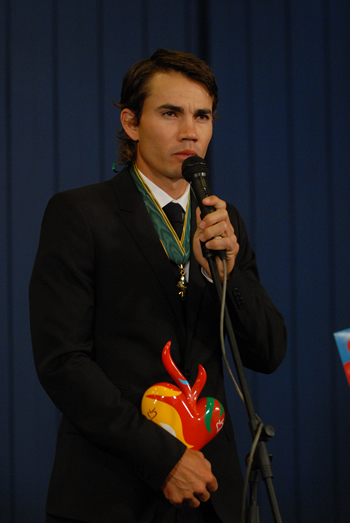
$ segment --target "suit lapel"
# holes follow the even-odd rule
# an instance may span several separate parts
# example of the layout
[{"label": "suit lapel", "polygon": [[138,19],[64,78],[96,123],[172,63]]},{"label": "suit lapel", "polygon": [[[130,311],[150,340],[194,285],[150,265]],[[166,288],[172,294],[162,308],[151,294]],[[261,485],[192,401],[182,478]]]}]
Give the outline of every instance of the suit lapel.
[{"label": "suit lapel", "polygon": [[180,346],[184,347],[186,334],[181,303],[174,280],[173,269],[162,246],[145,205],[141,195],[131,177],[127,167],[111,180],[115,191],[118,203],[118,209],[121,218],[145,257],[145,263],[149,264],[149,270],[153,272],[158,279],[179,322],[179,330],[178,334],[181,341]]}]

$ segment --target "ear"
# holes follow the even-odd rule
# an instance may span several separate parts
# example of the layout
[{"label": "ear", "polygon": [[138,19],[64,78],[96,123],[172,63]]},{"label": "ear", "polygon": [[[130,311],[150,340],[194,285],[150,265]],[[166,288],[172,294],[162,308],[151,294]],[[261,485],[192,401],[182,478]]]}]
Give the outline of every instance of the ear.
[{"label": "ear", "polygon": [[126,108],[121,111],[120,119],[124,130],[129,137],[134,141],[138,141],[138,128],[136,124],[136,120],[135,115],[130,109]]}]

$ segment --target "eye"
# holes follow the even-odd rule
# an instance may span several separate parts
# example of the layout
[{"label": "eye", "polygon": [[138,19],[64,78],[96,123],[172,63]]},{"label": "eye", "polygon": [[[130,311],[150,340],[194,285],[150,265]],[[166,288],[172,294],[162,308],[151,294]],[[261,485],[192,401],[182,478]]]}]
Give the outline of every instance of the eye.
[{"label": "eye", "polygon": [[165,116],[170,116],[168,117],[176,116],[176,115],[175,111],[169,110],[165,111],[162,114]]},{"label": "eye", "polygon": [[197,115],[197,119],[198,119],[202,121],[206,121],[210,120],[210,116],[207,114],[199,114]]}]

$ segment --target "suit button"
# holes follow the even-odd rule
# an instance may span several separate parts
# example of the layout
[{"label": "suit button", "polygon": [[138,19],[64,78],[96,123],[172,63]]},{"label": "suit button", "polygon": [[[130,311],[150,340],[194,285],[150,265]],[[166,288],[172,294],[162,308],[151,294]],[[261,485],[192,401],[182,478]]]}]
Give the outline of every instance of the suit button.
[{"label": "suit button", "polygon": [[234,288],[233,292],[233,296],[237,306],[239,310],[242,310],[244,307],[244,301],[239,291],[238,292],[238,288]]},{"label": "suit button", "polygon": [[191,376],[191,372],[187,369],[185,369],[184,372],[184,377],[188,380],[190,380]]}]

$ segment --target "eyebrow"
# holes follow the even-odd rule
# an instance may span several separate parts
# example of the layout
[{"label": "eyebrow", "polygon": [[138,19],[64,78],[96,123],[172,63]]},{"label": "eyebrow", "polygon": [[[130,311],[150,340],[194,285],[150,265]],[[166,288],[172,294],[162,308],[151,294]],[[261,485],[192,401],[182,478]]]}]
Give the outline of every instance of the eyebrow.
[{"label": "eyebrow", "polygon": [[[164,104],[158,107],[159,110],[165,109],[180,113],[181,114],[185,113],[184,112],[184,108],[180,106],[176,106],[171,104]],[[212,112],[211,110],[207,108],[202,108],[204,109],[197,109],[195,113],[197,115],[203,115],[212,114]]]}]

